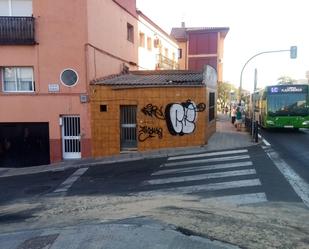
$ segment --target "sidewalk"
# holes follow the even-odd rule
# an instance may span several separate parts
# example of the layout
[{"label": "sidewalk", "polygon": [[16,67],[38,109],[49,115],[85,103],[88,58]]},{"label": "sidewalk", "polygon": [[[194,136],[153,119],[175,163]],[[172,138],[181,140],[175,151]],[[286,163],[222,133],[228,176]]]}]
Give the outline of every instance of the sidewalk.
[{"label": "sidewalk", "polygon": [[114,163],[119,162],[134,161],[149,158],[156,158],[165,157],[203,152],[217,150],[222,150],[246,147],[254,145],[250,136],[244,127],[241,131],[236,131],[236,128],[232,124],[228,115],[218,114],[217,119],[217,131],[209,140],[207,145],[198,147],[190,147],[174,148],[155,150],[144,152],[138,152],[124,153],[119,155],[96,158],[91,158],[76,160],[69,160],[58,163],[47,165],[19,168],[0,168],[0,178],[3,177],[30,174],[52,171],[62,171],[71,168],[76,168],[87,167],[97,165]]},{"label": "sidewalk", "polygon": [[185,249],[189,248],[196,249],[203,249],[207,248],[216,249],[239,249],[239,247],[230,244],[193,235],[187,236],[178,231],[177,228],[170,225],[166,225],[152,220],[145,220],[137,218],[120,221],[115,223],[82,224],[75,226],[48,228],[13,232],[0,234],[0,240],[1,248],[5,248],[9,249],[14,248],[22,249],[31,248],[35,249],[44,248],[62,249],[66,248],[107,249],[147,249],[156,248]]}]

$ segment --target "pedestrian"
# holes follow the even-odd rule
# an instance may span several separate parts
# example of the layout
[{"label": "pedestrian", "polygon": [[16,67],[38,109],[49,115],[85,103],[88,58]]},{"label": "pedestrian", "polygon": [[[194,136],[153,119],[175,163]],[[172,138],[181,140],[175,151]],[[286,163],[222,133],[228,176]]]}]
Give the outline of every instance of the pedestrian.
[{"label": "pedestrian", "polygon": [[228,106],[226,106],[225,109],[225,114],[228,114]]},{"label": "pedestrian", "polygon": [[232,124],[234,124],[236,119],[236,110],[235,106],[233,106],[231,112],[231,120]]},{"label": "pedestrian", "polygon": [[242,120],[242,114],[240,106],[238,106],[236,110],[236,122],[235,120],[237,131],[240,131],[241,130]]}]

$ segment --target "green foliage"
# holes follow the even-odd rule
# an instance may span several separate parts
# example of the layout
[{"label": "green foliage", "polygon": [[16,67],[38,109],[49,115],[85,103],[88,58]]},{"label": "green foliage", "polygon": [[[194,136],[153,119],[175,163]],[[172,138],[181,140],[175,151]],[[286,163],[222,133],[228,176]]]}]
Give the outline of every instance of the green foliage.
[{"label": "green foliage", "polygon": [[231,97],[231,93],[232,91],[235,95],[237,91],[237,89],[233,84],[226,82],[218,82],[218,91],[217,104],[219,109],[221,110],[226,106],[230,104]]},{"label": "green foliage", "polygon": [[293,84],[297,81],[296,80],[289,76],[282,76],[278,78],[278,83],[277,83],[278,85]]}]

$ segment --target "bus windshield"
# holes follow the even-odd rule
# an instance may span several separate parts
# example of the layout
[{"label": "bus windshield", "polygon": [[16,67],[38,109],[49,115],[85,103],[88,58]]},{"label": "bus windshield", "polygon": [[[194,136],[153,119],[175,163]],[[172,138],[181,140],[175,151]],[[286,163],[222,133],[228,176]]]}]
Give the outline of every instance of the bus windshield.
[{"label": "bus windshield", "polygon": [[309,108],[307,104],[307,94],[305,93],[293,93],[289,94],[283,93],[279,93],[281,94],[270,95],[269,94],[267,98],[268,108],[267,107],[269,116],[304,116],[309,115]]}]

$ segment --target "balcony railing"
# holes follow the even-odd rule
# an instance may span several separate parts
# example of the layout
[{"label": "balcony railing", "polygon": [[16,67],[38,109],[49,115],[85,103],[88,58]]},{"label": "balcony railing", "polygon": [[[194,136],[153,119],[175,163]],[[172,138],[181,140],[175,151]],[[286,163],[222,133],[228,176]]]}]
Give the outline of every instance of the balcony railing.
[{"label": "balcony railing", "polygon": [[35,19],[32,17],[18,17],[4,16],[0,16],[0,45],[31,45],[35,44],[35,31],[34,27]]},{"label": "balcony railing", "polygon": [[177,62],[166,57],[161,54],[157,54],[157,69],[167,69],[171,70],[175,69],[179,69],[179,64]]}]

